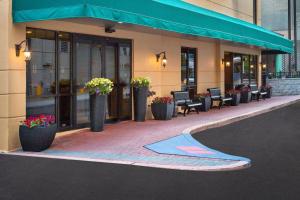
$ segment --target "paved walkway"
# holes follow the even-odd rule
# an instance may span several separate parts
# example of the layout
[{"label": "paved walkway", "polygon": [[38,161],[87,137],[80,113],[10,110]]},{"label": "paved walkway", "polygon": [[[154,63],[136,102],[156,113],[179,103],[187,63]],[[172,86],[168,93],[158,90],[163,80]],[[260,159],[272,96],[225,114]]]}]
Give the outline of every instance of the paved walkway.
[{"label": "paved walkway", "polygon": [[158,154],[143,147],[145,145],[169,138],[184,133],[191,133],[200,131],[209,128],[224,125],[245,118],[263,113],[292,103],[299,100],[300,96],[291,96],[287,97],[274,97],[265,101],[253,102],[246,104],[242,104],[236,107],[226,107],[222,109],[213,109],[207,113],[191,114],[186,117],[178,117],[168,121],[160,121],[150,120],[138,123],[131,121],[127,121],[116,124],[111,124],[106,126],[104,131],[100,133],[93,133],[86,129],[77,131],[73,134],[57,137],[50,149],[40,153],[30,153],[19,151],[11,153],[26,156],[34,156],[81,160],[89,161],[114,163],[143,166],[187,170],[225,170],[244,167],[247,163],[240,161],[233,161],[217,159],[209,159],[183,156]]}]

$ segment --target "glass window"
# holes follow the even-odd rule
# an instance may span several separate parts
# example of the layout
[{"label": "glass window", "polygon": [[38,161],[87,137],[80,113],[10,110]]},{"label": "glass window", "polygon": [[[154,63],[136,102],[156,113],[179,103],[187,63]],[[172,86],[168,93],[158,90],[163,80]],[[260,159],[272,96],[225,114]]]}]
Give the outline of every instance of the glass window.
[{"label": "glass window", "polygon": [[59,33],[58,36],[58,68],[59,72],[58,75],[59,83],[58,88],[59,98],[59,126],[62,127],[66,127],[71,125],[71,48],[70,35],[67,33]]},{"label": "glass window", "polygon": [[99,77],[101,77],[102,73],[102,45],[96,45],[92,47],[92,58],[91,63],[92,61],[92,78]]},{"label": "glass window", "polygon": [[257,84],[257,72],[258,74],[257,70],[258,62],[257,56],[251,55],[250,58],[250,84]]},{"label": "glass window", "polygon": [[[261,3],[261,23],[262,27],[263,27],[278,33],[282,35],[287,38],[289,38],[289,33],[291,33],[289,29],[289,0],[262,0]],[[267,64],[269,72],[275,71],[274,72],[288,71],[289,69],[289,64],[290,56],[288,55],[280,55],[276,56],[272,55],[267,55],[263,57],[266,62],[267,60]]]},{"label": "glass window", "polygon": [[55,114],[55,100],[56,88],[55,84],[56,78],[55,51],[55,33],[51,31],[39,30],[31,29],[27,29],[27,37],[30,50],[32,52],[32,56],[31,60],[27,65],[27,79],[26,77],[27,85],[27,115],[48,114]]},{"label": "glass window", "polygon": [[27,101],[26,106],[27,116],[32,116],[36,115],[43,114],[55,115],[55,97],[41,97],[27,96]]},{"label": "glass window", "polygon": [[77,63],[76,70],[76,96],[77,94],[76,100],[77,98],[76,108],[77,124],[81,124],[88,123],[89,121],[89,96],[88,92],[84,89],[85,83],[89,81],[90,79],[90,54],[91,44],[87,43],[82,43],[78,42],[77,44],[76,42],[76,65]]},{"label": "glass window", "polygon": [[190,48],[182,48],[181,53],[181,82],[182,90],[188,90],[186,89],[193,90],[196,94],[196,49]]},{"label": "glass window", "polygon": [[242,67],[242,83],[246,85],[248,85],[250,82],[249,77],[250,79],[249,75],[250,71],[250,60],[248,55],[243,55],[242,58],[243,61],[242,64],[243,62]]},{"label": "glass window", "polygon": [[237,54],[234,54],[233,59],[233,86],[236,87],[236,86],[241,84],[242,82],[241,71],[242,73],[242,56]]}]

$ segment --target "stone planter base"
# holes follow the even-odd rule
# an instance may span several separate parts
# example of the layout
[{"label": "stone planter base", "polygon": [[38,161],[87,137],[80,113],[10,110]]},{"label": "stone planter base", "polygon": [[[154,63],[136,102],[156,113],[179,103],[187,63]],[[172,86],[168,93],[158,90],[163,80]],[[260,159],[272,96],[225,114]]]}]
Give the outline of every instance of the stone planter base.
[{"label": "stone planter base", "polygon": [[90,95],[90,125],[92,133],[93,132],[98,132],[103,131],[104,127],[105,117],[105,113],[106,95],[99,95],[93,94],[95,95]]},{"label": "stone planter base", "polygon": [[172,102],[171,104],[155,103],[153,104],[152,102],[151,107],[152,113],[154,117],[155,120],[171,120],[172,118],[173,113],[174,109],[174,103]]},{"label": "stone planter base", "polygon": [[211,104],[211,98],[209,97],[204,97],[206,98],[201,98],[201,101],[202,105],[200,109],[200,110],[204,112],[208,112],[210,110]]},{"label": "stone planter base", "polygon": [[147,104],[148,87],[135,88],[134,86],[133,90],[134,104],[134,120],[138,122],[142,122],[145,121],[146,112]]},{"label": "stone planter base", "polygon": [[249,92],[241,92],[241,96],[240,103],[249,103],[251,100],[251,91]]},{"label": "stone planter base", "polygon": [[231,105],[234,106],[238,106],[240,103],[241,98],[241,94],[239,93],[237,94],[233,94],[232,97],[232,101]]}]

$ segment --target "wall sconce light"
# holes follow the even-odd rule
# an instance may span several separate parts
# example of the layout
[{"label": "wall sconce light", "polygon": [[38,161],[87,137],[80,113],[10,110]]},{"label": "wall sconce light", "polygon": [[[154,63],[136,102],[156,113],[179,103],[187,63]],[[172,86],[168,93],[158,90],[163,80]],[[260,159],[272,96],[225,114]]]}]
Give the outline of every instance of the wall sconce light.
[{"label": "wall sconce light", "polygon": [[226,67],[230,67],[231,65],[232,64],[228,61],[225,62],[225,59],[222,59],[222,64],[226,63],[225,64]]},{"label": "wall sconce light", "polygon": [[162,52],[158,54],[156,54],[157,61],[158,63],[160,59],[163,54],[162,61],[162,66],[165,67],[166,67],[167,63],[166,52]]},{"label": "wall sconce light", "polygon": [[254,67],[253,63],[252,65],[251,63],[250,68],[253,69]]},{"label": "wall sconce light", "polygon": [[25,61],[30,61],[31,59],[31,52],[29,50],[27,40],[22,41],[21,43],[17,44],[15,44],[16,57],[19,57],[20,56],[20,52],[22,48],[22,46],[25,42],[25,47],[24,51]]},{"label": "wall sconce light", "polygon": [[267,65],[263,63],[261,63],[261,65],[262,69],[266,69],[267,67]]}]

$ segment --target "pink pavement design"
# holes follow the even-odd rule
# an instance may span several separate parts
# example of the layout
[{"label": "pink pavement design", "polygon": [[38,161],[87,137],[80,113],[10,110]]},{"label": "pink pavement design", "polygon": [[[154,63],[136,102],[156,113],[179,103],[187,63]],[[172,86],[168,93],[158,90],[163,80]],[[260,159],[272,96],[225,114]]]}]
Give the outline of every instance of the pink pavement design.
[{"label": "pink pavement design", "polygon": [[[184,156],[159,154],[145,148],[142,146],[163,140],[185,133],[192,134],[210,128],[220,126],[263,113],[292,104],[300,100],[300,96],[285,96],[283,97],[273,97],[272,99],[262,100],[258,102],[254,101],[248,104],[241,104],[236,107],[225,107],[221,109],[213,109],[208,112],[201,112],[200,114],[192,113],[185,117],[181,116],[168,121],[162,121],[148,120],[144,122],[125,121],[115,124],[109,124],[105,126],[105,130],[100,133],[94,133],[86,129],[79,130],[69,135],[59,136],[59,133],[50,149],[39,153],[34,153],[24,152],[19,150],[8,154],[65,159],[122,164],[170,169],[185,170],[214,171],[240,169],[248,166],[246,162],[203,158],[196,158]],[[194,149],[183,147],[178,147],[184,150],[203,153],[207,153],[200,149]]]}]

